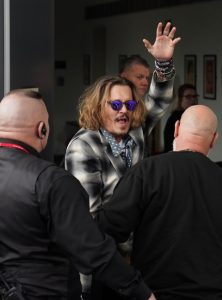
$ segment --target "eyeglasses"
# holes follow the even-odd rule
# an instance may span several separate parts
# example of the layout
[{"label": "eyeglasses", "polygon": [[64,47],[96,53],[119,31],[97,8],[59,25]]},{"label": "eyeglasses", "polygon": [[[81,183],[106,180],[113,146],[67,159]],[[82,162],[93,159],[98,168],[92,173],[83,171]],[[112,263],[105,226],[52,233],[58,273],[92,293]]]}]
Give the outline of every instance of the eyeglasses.
[{"label": "eyeglasses", "polygon": [[184,95],[182,96],[188,99],[192,99],[193,98],[197,99],[199,96],[198,94],[193,94],[195,95],[189,94],[188,95]]},{"label": "eyeglasses", "polygon": [[111,106],[112,109],[116,111],[120,111],[122,109],[123,105],[125,105],[127,110],[132,111],[134,111],[136,109],[137,105],[138,104],[136,100],[128,100],[124,102],[120,100],[111,100],[106,102]]}]

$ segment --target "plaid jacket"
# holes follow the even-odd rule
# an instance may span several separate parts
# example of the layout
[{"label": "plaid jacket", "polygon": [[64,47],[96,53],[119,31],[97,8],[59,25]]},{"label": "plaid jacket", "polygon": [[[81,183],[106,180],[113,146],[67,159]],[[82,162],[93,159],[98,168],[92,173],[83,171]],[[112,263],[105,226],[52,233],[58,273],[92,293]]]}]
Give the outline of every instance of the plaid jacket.
[{"label": "plaid jacket", "polygon": [[[89,195],[90,207],[90,211],[94,217],[96,212],[100,209],[104,202],[109,201],[115,187],[121,176],[125,173],[127,169],[121,157],[114,157],[110,146],[100,131],[94,131],[82,128],[75,135],[71,140],[67,148],[65,156],[65,168],[70,172],[78,179]],[[157,122],[163,115],[166,110],[173,99],[173,79],[163,82],[157,82],[154,75],[149,90],[149,91],[144,100],[149,111],[148,120],[147,133],[149,134]],[[132,165],[134,165],[143,158],[144,148],[144,137],[142,127],[130,130],[129,134],[135,142],[133,150]]]}]

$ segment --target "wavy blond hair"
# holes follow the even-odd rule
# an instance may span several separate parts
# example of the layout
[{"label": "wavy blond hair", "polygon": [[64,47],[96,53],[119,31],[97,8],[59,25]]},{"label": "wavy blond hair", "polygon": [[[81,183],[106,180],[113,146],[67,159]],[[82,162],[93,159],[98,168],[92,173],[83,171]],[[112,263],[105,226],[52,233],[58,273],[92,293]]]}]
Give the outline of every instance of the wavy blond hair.
[{"label": "wavy blond hair", "polygon": [[90,86],[86,89],[80,98],[79,110],[80,114],[79,119],[79,125],[84,128],[93,130],[97,130],[103,125],[102,121],[101,112],[104,106],[105,102],[109,99],[111,87],[118,85],[125,86],[129,86],[132,92],[133,99],[137,101],[138,103],[135,111],[133,111],[132,118],[131,128],[135,128],[140,126],[143,124],[147,111],[144,103],[142,99],[138,95],[136,91],[135,86],[128,80],[117,75],[108,75],[99,78]]}]

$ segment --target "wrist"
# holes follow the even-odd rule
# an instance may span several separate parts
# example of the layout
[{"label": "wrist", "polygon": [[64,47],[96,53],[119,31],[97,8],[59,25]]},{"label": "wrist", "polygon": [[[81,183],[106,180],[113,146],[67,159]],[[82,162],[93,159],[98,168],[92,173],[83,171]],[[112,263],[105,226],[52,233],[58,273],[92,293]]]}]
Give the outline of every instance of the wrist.
[{"label": "wrist", "polygon": [[174,63],[173,65],[173,60],[172,58],[169,60],[165,61],[161,61],[155,60],[155,72],[157,80],[158,81],[165,81],[169,80],[173,78],[175,74]]},{"label": "wrist", "polygon": [[166,74],[170,72],[170,70],[171,72],[174,66],[172,57],[170,60],[164,61],[155,60],[155,67],[157,71],[164,73],[166,73]]}]

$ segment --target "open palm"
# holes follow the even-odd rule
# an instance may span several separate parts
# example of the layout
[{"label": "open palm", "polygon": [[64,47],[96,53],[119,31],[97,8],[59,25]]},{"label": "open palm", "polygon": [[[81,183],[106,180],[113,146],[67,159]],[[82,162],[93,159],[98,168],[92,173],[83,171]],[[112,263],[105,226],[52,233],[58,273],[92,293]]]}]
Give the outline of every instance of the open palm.
[{"label": "open palm", "polygon": [[156,34],[156,39],[153,45],[147,39],[143,39],[144,44],[150,54],[152,54],[156,60],[162,61],[166,61],[171,59],[173,55],[175,46],[181,39],[182,38],[178,37],[174,39],[174,36],[176,31],[176,27],[171,28],[171,24],[169,21],[166,25],[164,29],[162,23],[160,22],[157,27]]}]

